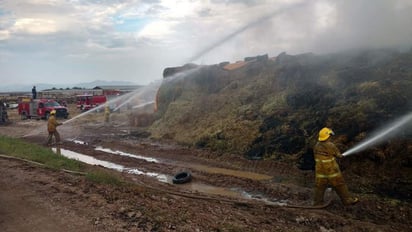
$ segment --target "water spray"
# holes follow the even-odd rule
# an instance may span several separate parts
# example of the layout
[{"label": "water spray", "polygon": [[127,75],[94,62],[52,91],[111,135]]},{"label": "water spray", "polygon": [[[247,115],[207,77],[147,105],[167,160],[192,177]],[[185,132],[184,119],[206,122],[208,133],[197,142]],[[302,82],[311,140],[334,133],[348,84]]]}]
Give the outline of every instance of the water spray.
[{"label": "water spray", "polygon": [[[159,82],[155,82],[144,87],[139,88],[136,90],[126,94],[119,96],[108,101],[107,102],[89,110],[81,113],[70,119],[63,122],[62,121],[62,125],[66,125],[78,119],[91,113],[96,112],[100,110],[106,106],[106,104],[110,105],[117,102],[122,101],[122,104],[116,107],[114,111],[118,110],[121,107],[129,102],[136,97],[142,98],[145,102],[141,104],[133,107],[133,109],[140,108],[147,105],[154,103],[153,99],[155,99],[155,95],[162,81]],[[43,125],[42,127],[37,128],[27,134],[22,136],[23,138],[26,137],[36,135],[42,133],[43,129]],[[151,100],[145,100],[149,98]]]},{"label": "water spray", "polygon": [[[135,95],[135,94],[136,89],[135,91],[128,93],[124,95],[118,97],[118,98],[114,99],[114,101],[119,102],[117,101],[122,101],[124,102],[112,110],[114,112],[116,111],[121,107],[131,101]],[[111,105],[108,103],[107,103],[107,104]]]},{"label": "water spray", "polygon": [[104,104],[100,105],[96,107],[82,113],[70,119],[63,122],[61,123],[64,125],[74,120],[89,114],[93,112],[97,111],[104,107]]},{"label": "water spray", "polygon": [[132,107],[134,109],[142,108],[143,107],[154,103],[154,101],[150,101],[150,102],[143,103]]},{"label": "water spray", "polygon": [[[128,99],[122,102],[124,103],[122,103],[118,106],[113,109],[113,112],[115,112],[121,108],[123,106],[129,103],[133,98],[134,97],[135,97],[133,93],[133,92],[126,95],[128,96],[124,96],[122,99],[124,98],[125,100],[126,98]],[[129,96],[131,97],[128,97]]]},{"label": "water spray", "polygon": [[20,137],[23,138],[36,135],[39,134],[44,130],[42,126],[42,128],[39,127],[35,129],[30,132],[29,133],[22,136]]},{"label": "water spray", "polygon": [[126,97],[129,97],[112,111],[114,112],[118,110],[123,106],[129,103],[133,99],[138,97],[139,99],[141,98],[145,99],[145,96],[148,94],[151,100],[147,101],[146,99],[144,104],[150,104],[154,102],[155,96],[161,84],[161,81],[156,81],[143,88],[140,88],[130,93],[131,94]]},{"label": "water spray", "polygon": [[251,22],[244,26],[227,35],[221,39],[210,45],[204,49],[199,52],[189,59],[189,62],[192,62],[198,59],[212,50],[233,38],[239,34],[257,25],[285,12],[302,7],[308,4],[309,3],[303,2],[299,3],[298,3],[288,6],[287,8],[279,9],[275,10],[268,14],[261,17],[256,20]]},{"label": "water spray", "polygon": [[343,156],[347,156],[356,152],[360,152],[373,145],[375,145],[381,142],[385,139],[387,139],[396,136],[395,132],[398,132],[401,127],[406,125],[411,122],[412,122],[412,112],[411,112],[406,115],[391,123],[386,127],[382,129],[377,131],[373,137],[365,141],[350,149],[342,154]]},{"label": "water spray", "polygon": [[[102,104],[98,106],[80,114],[62,123],[63,125],[71,122],[79,118],[91,113],[99,110],[103,108],[106,104],[110,105],[119,101],[124,101],[120,105],[116,107],[113,111],[117,111],[121,107],[129,102],[134,98],[137,96],[141,97],[144,93],[148,93],[150,91],[147,91],[146,87],[141,87],[143,88],[138,88],[138,89],[126,94],[118,96],[108,101],[104,104]],[[155,88],[152,86],[154,85],[158,87],[159,85],[157,84],[148,85],[152,88],[149,89]],[[150,97],[154,98],[153,96]]]}]

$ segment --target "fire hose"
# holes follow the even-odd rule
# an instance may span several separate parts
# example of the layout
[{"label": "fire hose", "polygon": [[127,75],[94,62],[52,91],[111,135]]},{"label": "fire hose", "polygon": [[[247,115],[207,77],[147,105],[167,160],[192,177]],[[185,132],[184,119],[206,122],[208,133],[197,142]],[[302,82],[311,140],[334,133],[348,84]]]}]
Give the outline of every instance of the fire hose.
[{"label": "fire hose", "polygon": [[[176,191],[164,190],[153,187],[146,184],[142,182],[136,180],[131,184],[136,184],[142,187],[158,192],[166,193],[167,194],[187,198],[205,200],[212,201],[216,201],[222,203],[250,206],[254,206],[258,205],[271,207],[282,208],[287,208],[310,209],[320,209],[325,208],[331,204],[331,200],[326,201],[324,204],[311,206],[312,205],[299,205],[279,204],[268,202],[249,201],[245,201],[229,199],[214,197],[194,195],[189,193],[185,193]],[[45,164],[29,160],[22,158],[0,154],[0,158],[17,160],[25,162],[39,166],[45,167]],[[84,172],[73,171],[65,169],[60,169],[61,171],[72,174],[81,175],[88,175]]]}]

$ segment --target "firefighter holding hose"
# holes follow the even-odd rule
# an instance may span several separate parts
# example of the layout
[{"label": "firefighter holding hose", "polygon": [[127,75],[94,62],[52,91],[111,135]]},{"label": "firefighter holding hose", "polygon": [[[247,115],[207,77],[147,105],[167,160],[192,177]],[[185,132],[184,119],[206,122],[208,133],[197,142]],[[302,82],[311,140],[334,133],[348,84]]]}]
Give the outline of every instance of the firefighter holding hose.
[{"label": "firefighter holding hose", "polygon": [[110,108],[108,104],[105,105],[104,117],[105,123],[109,123],[110,117],[110,112],[111,114],[110,109]]},{"label": "firefighter holding hose", "polygon": [[55,110],[52,110],[48,119],[47,129],[49,134],[48,137],[47,145],[52,145],[52,139],[54,135],[57,144],[61,144],[60,137],[60,136],[57,130],[57,126],[59,126],[63,124],[58,122],[57,121],[55,116],[56,112]]},{"label": "firefighter holding hose", "polygon": [[345,182],[336,159],[337,158],[341,158],[343,157],[339,150],[333,143],[329,141],[331,135],[334,135],[334,131],[326,127],[321,129],[319,133],[318,141],[314,147],[314,155],[316,163],[315,170],[315,180],[314,201],[314,205],[319,205],[323,204],[324,197],[324,193],[327,187],[332,187],[336,192],[344,205],[352,205],[358,203],[359,199],[355,197],[352,197]]}]

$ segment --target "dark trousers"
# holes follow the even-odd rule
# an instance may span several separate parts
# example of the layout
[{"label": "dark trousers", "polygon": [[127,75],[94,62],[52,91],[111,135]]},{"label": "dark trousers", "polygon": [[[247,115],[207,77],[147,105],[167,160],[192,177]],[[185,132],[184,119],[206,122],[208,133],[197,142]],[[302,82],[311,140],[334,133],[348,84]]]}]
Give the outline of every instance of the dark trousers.
[{"label": "dark trousers", "polygon": [[55,137],[55,141],[56,143],[60,143],[60,136],[58,132],[56,131],[58,130],[51,132],[50,131],[48,137],[47,144],[50,145],[52,144],[53,136]]}]

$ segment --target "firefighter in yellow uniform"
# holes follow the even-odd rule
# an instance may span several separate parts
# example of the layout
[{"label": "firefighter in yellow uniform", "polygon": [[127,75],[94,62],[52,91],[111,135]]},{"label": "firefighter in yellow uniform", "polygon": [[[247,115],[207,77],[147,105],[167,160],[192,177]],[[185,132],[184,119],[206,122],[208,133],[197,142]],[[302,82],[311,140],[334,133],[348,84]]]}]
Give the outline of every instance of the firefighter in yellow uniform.
[{"label": "firefighter in yellow uniform", "polygon": [[49,136],[48,134],[48,138],[47,145],[52,145],[52,139],[54,135],[57,144],[61,144],[60,137],[60,136],[57,130],[57,126],[62,125],[62,123],[58,123],[55,116],[56,112],[55,110],[52,110],[50,113],[48,120],[48,125],[47,125]]},{"label": "firefighter in yellow uniform", "polygon": [[314,155],[316,163],[315,170],[315,177],[314,205],[322,205],[324,198],[324,193],[327,187],[330,186],[335,190],[344,205],[351,205],[359,202],[359,198],[351,197],[339,167],[338,163],[336,162],[336,158],[341,158],[343,157],[339,150],[333,143],[329,141],[330,136],[335,134],[331,129],[325,127],[320,130],[317,144],[314,147]]},{"label": "firefighter in yellow uniform", "polygon": [[107,105],[106,103],[105,108],[104,114],[105,122],[108,123],[110,118],[110,112],[111,114],[110,109],[110,108],[108,104]]}]

